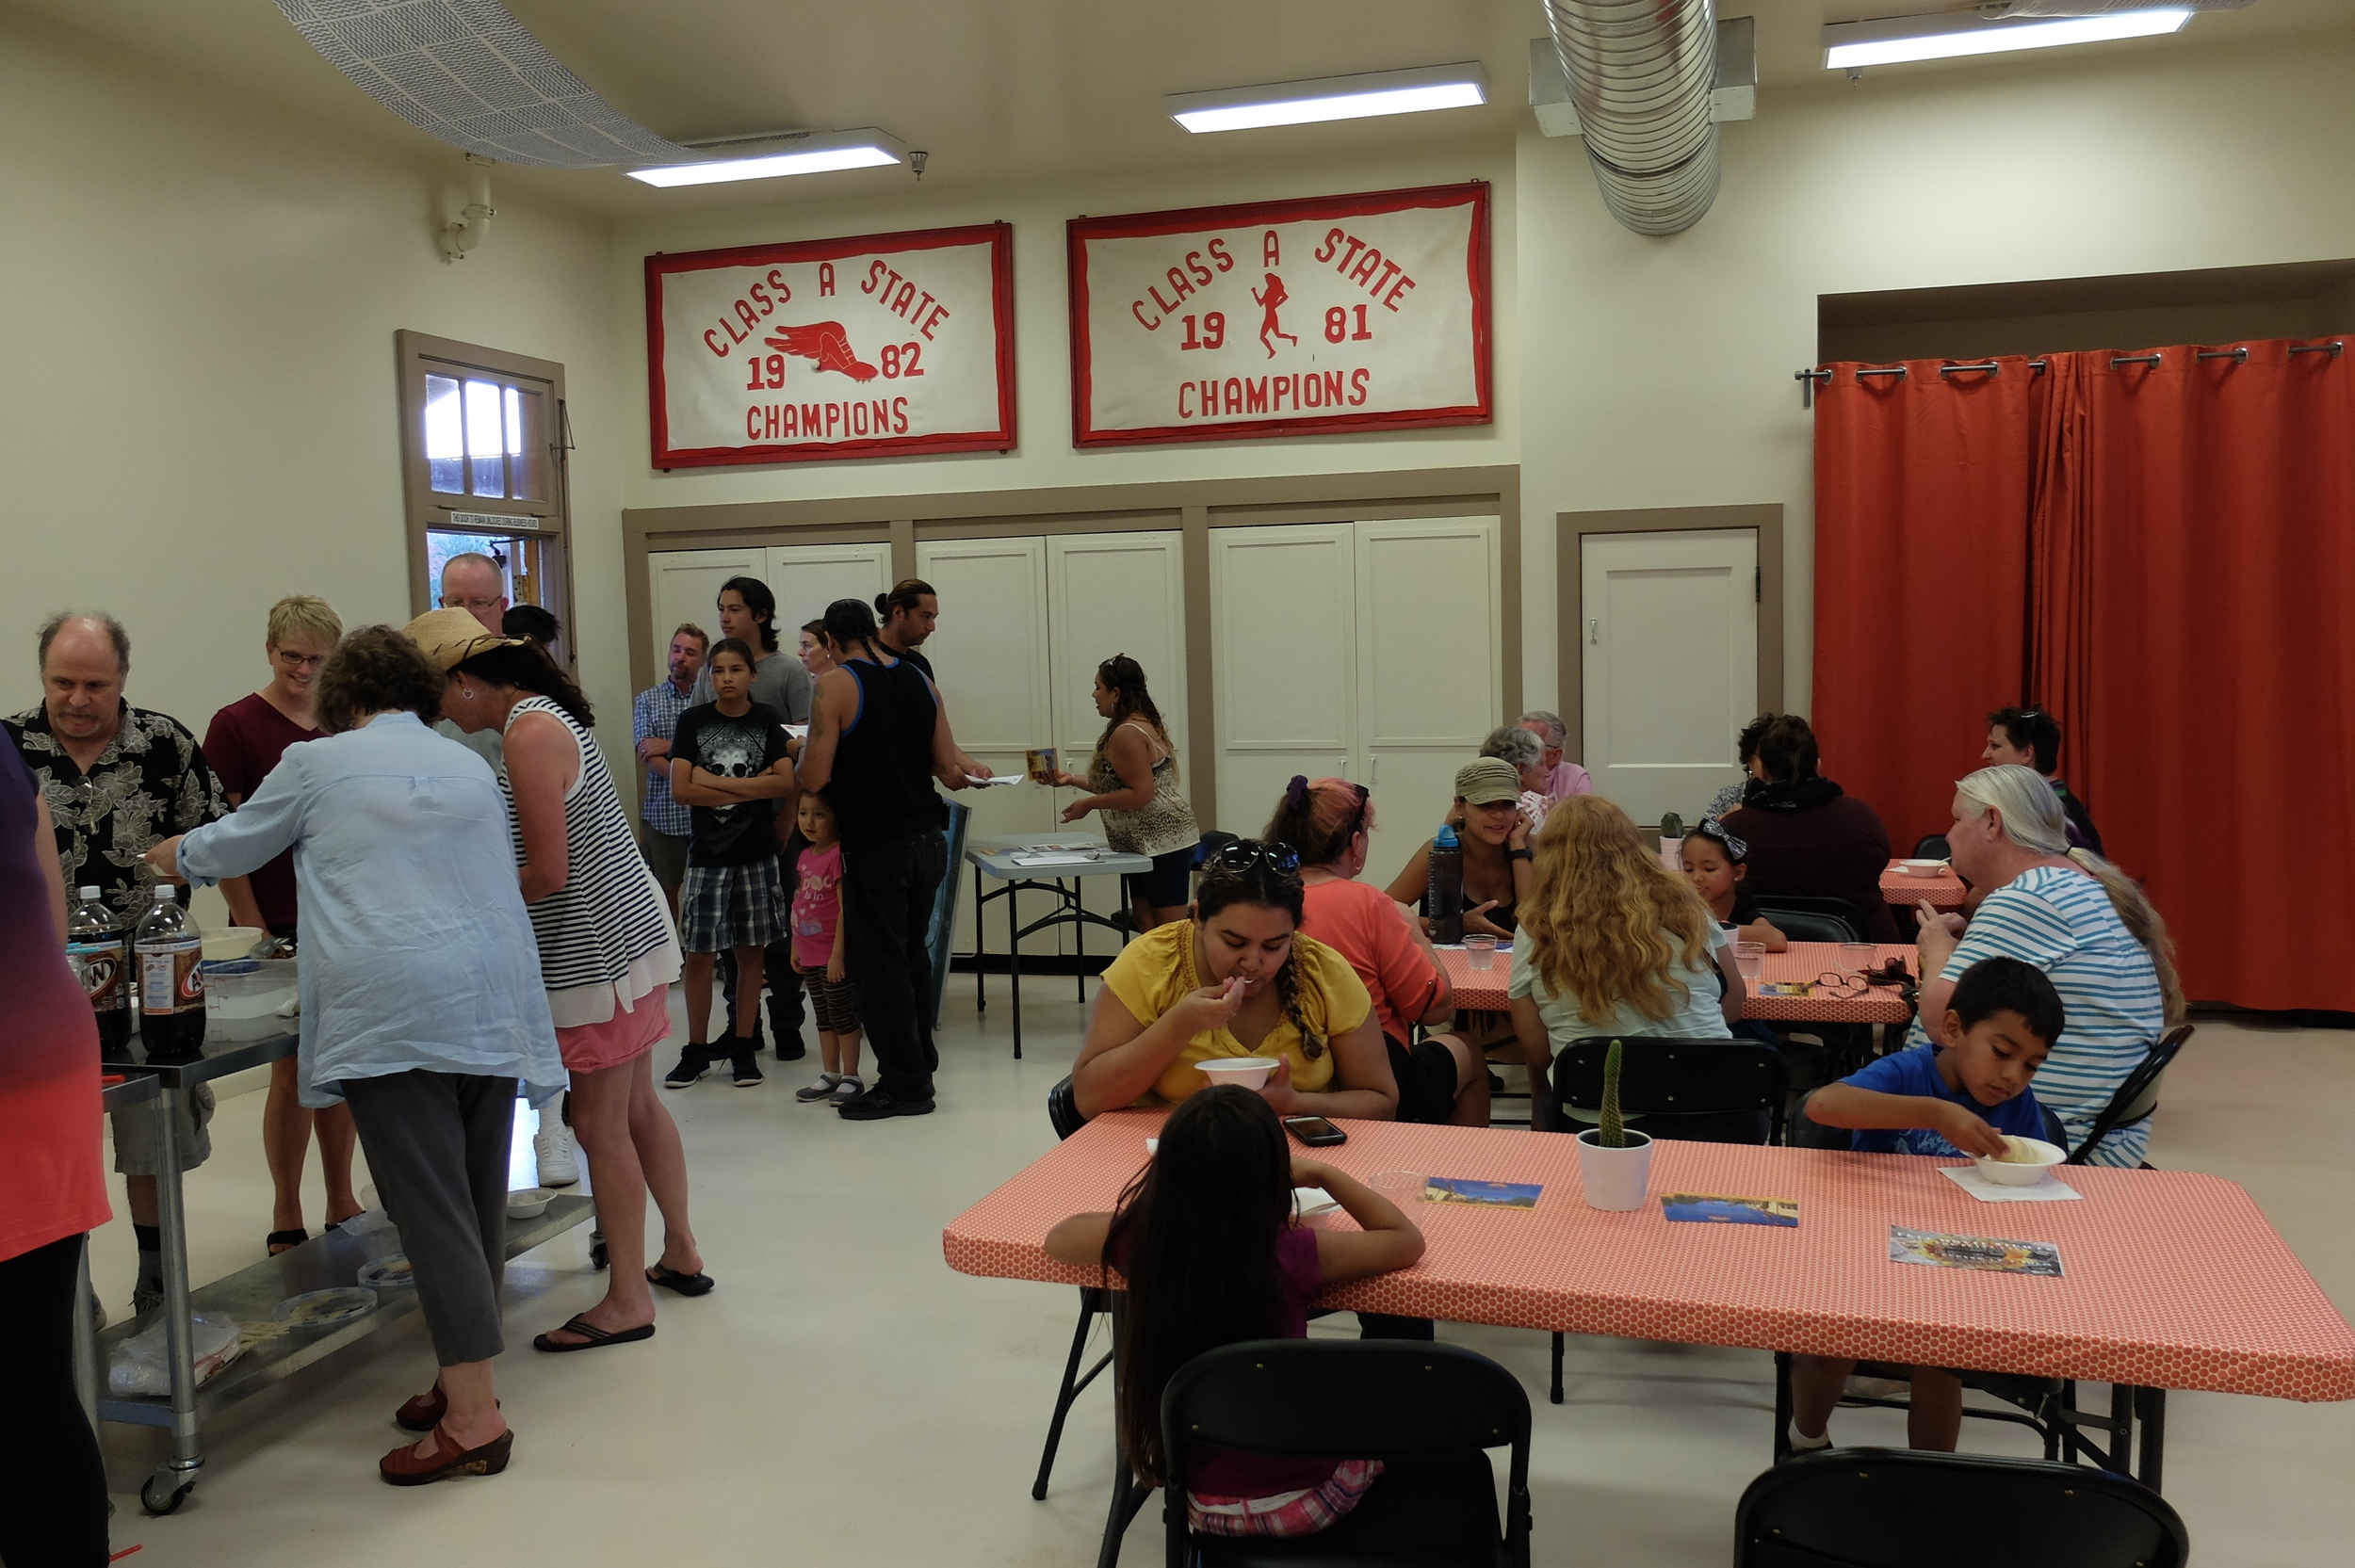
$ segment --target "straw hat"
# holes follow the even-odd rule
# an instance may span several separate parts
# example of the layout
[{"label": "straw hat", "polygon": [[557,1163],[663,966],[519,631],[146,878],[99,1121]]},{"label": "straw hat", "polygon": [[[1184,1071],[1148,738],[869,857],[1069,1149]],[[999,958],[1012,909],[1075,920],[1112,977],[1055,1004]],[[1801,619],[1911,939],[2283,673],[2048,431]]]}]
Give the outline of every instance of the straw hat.
[{"label": "straw hat", "polygon": [[409,622],[403,630],[437,669],[447,672],[463,660],[491,649],[523,645],[527,639],[488,632],[471,611],[457,606],[430,610]]},{"label": "straw hat", "polygon": [[1519,772],[1513,765],[1496,757],[1483,757],[1465,765],[1455,775],[1455,796],[1468,803],[1477,805],[1518,800],[1521,792]]}]

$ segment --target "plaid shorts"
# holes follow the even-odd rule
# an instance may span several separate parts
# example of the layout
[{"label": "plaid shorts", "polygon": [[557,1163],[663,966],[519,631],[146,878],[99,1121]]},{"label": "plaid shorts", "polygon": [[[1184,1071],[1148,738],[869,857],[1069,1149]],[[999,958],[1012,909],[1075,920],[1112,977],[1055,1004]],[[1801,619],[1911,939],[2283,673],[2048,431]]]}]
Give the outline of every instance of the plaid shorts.
[{"label": "plaid shorts", "polygon": [[1249,1499],[1207,1497],[1188,1492],[1188,1522],[1196,1532],[1210,1535],[1294,1537],[1314,1534],[1329,1528],[1354,1510],[1385,1467],[1380,1460],[1355,1460],[1339,1463],[1331,1479],[1316,1488]]},{"label": "plaid shorts", "polygon": [[766,946],[788,933],[788,927],[778,857],[771,855],[745,864],[715,866],[688,865],[680,891],[680,910],[684,949],[696,953],[715,953],[744,946]]}]

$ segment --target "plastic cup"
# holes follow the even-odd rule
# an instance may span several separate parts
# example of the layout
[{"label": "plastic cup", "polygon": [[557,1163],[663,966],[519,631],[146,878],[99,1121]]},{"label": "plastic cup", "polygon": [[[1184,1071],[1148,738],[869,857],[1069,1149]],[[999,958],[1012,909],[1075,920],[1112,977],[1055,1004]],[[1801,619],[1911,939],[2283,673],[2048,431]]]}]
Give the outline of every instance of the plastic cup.
[{"label": "plastic cup", "polygon": [[1394,1204],[1405,1204],[1421,1201],[1428,1180],[1423,1173],[1410,1171],[1395,1170],[1376,1172],[1371,1179],[1370,1185]]},{"label": "plastic cup", "polygon": [[1737,969],[1746,980],[1754,981],[1760,978],[1766,950],[1763,943],[1743,941],[1733,944]]},{"label": "plastic cup", "polygon": [[1487,970],[1492,967],[1499,941],[1494,935],[1483,933],[1467,933],[1462,940],[1467,956],[1468,965],[1472,970]]},{"label": "plastic cup", "polygon": [[1839,947],[1841,965],[1844,971],[1860,977],[1875,968],[1876,946],[1869,943],[1842,943]]}]

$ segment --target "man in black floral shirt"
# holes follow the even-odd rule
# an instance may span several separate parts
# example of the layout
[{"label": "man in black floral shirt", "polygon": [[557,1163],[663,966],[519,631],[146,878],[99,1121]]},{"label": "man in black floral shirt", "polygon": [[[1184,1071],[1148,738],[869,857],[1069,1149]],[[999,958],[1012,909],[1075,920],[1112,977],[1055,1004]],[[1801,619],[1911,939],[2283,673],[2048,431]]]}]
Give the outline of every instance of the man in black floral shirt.
[{"label": "man in black floral shirt", "polygon": [[[52,812],[66,887],[98,886],[117,917],[132,928],[152,904],[154,876],[142,859],[151,846],[226,815],[225,794],[188,729],[165,715],[131,707],[122,696],[128,671],[129,639],[120,623],[104,615],[59,615],[44,623],[39,642],[44,703],[3,722],[37,777]],[[143,1313],[160,1300],[160,1240],[156,1177],[160,1168],[151,1115],[143,1108],[114,1116],[116,1170],[122,1174],[140,1254],[134,1307]],[[202,1084],[186,1094],[179,1140],[182,1170],[192,1169],[208,1157],[213,1091]]]}]

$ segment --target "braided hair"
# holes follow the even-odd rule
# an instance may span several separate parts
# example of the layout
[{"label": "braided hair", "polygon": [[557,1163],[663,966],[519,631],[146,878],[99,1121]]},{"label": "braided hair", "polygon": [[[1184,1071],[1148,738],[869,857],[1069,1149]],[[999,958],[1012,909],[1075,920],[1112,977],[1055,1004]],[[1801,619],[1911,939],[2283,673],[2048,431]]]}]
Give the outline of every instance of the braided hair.
[{"label": "braided hair", "polygon": [[[1199,926],[1227,908],[1247,904],[1289,913],[1296,932],[1305,916],[1305,891],[1296,867],[1283,870],[1263,854],[1240,870],[1214,859],[1196,894],[1194,920]],[[1285,962],[1274,976],[1277,995],[1285,1016],[1301,1037],[1303,1058],[1316,1061],[1324,1052],[1326,1042],[1309,1029],[1300,1004],[1298,974],[1293,953],[1288,951]],[[1259,845],[1246,839],[1229,847],[1229,851],[1266,849],[1291,853],[1289,845]]]}]

